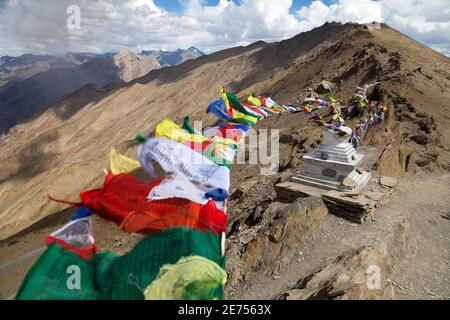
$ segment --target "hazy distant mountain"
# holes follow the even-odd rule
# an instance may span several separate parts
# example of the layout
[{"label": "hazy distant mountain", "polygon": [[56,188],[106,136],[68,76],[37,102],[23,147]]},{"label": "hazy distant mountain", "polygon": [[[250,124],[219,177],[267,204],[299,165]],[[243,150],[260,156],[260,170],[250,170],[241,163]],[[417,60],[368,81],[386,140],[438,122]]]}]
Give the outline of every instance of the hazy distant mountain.
[{"label": "hazy distant mountain", "polygon": [[0,88],[6,85],[10,82],[18,82],[30,78],[35,75],[49,70],[53,68],[68,67],[76,67],[93,58],[107,56],[108,54],[76,53],[66,53],[68,54],[54,56],[52,55],[42,55],[26,54],[16,57],[4,56],[0,58]]},{"label": "hazy distant mountain", "polygon": [[167,66],[174,66],[182,63],[190,59],[194,59],[204,55],[204,53],[198,49],[194,47],[190,47],[190,48],[186,50],[180,49],[173,51],[164,51],[160,50],[158,51],[154,50],[146,51],[142,51],[141,54],[152,57],[156,58],[156,59],[162,67]]},{"label": "hazy distant mountain", "polygon": [[146,74],[152,70],[162,67],[155,57],[135,53],[125,48],[116,54],[108,53],[104,54],[82,53],[67,53],[59,56],[26,54],[18,57],[0,57],[0,133],[6,132],[16,124],[33,116],[62,97],[77,90],[88,83],[103,86],[131,81]]},{"label": "hazy distant mountain", "polygon": [[16,57],[4,56],[0,58],[0,134],[6,132],[18,123],[32,117],[64,96],[73,92],[88,84],[94,84],[101,87],[130,81],[143,76],[153,70],[166,66],[173,66],[198,57],[205,54],[193,46],[186,50],[179,49],[175,51],[144,51],[140,54],[127,49],[120,50],[117,54],[111,53],[98,54],[92,53],[68,53],[61,55],[44,55],[26,54]]}]

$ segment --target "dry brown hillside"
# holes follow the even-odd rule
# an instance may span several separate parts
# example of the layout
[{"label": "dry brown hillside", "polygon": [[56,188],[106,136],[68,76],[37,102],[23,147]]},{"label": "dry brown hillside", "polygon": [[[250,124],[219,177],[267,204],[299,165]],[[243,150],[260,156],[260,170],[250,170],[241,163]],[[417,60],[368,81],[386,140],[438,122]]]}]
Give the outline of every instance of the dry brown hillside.
[{"label": "dry brown hillside", "polygon": [[[373,94],[386,96],[398,102],[403,140],[417,151],[418,165],[423,167],[434,166],[450,170],[448,154],[450,142],[449,137],[450,60],[410,39],[385,25],[379,30],[353,24],[328,23],[321,27],[281,42],[270,44],[260,42],[250,46],[229,49],[186,62],[178,66],[162,68],[121,87],[102,92],[89,88],[84,88],[27,122],[17,126],[0,140],[0,238],[5,239],[45,217],[62,209],[63,205],[47,200],[47,194],[63,199],[77,201],[79,192],[100,183],[103,176],[102,170],[107,164],[110,147],[117,147],[120,151],[134,154],[133,139],[139,133],[149,133],[165,115],[177,120],[187,115],[210,122],[214,119],[204,113],[208,103],[217,98],[219,88],[223,85],[242,95],[249,90],[270,95],[284,103],[288,101],[296,102],[308,87],[316,87],[323,78],[334,83],[332,95],[348,97],[354,92],[355,86],[374,81],[380,82]],[[304,123],[299,115],[298,126]],[[420,116],[412,118],[411,111]],[[295,126],[296,119],[289,121]]]}]

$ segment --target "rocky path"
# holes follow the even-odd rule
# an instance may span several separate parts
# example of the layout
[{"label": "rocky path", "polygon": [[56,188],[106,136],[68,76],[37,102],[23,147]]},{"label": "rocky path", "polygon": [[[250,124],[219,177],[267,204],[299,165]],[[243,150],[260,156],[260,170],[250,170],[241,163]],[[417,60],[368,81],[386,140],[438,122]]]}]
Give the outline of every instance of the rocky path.
[{"label": "rocky path", "polygon": [[301,279],[304,279],[321,268],[328,272],[337,272],[332,275],[320,275],[324,277],[338,277],[340,271],[335,268],[337,256],[349,257],[351,263],[346,272],[352,276],[352,267],[356,275],[364,259],[359,256],[352,257],[357,249],[363,247],[374,247],[382,258],[384,286],[388,287],[381,292],[359,292],[356,298],[434,299],[450,299],[450,221],[440,216],[450,210],[450,174],[431,176],[423,174],[403,178],[388,203],[377,210],[375,217],[376,221],[369,221],[361,225],[350,223],[340,218],[330,215],[326,216],[317,231],[305,242],[299,246],[294,261],[274,274],[260,278],[258,282],[246,286],[245,290],[234,290],[229,294],[229,298],[257,299],[269,299],[291,287]]},{"label": "rocky path", "polygon": [[395,201],[390,204],[386,210],[397,210],[409,216],[411,224],[407,245],[407,255],[403,264],[392,276],[393,283],[396,289],[397,298],[402,299],[450,299],[450,221],[440,216],[450,212],[450,174],[436,177],[423,176],[415,178],[413,182],[403,184]]}]

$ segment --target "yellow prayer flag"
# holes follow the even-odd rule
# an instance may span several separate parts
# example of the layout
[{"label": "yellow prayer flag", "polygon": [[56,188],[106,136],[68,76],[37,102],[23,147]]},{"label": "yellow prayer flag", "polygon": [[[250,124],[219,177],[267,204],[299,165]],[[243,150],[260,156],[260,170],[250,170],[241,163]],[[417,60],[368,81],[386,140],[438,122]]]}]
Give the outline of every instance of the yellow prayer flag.
[{"label": "yellow prayer flag", "polygon": [[112,148],[110,152],[110,166],[111,172],[115,175],[117,175],[123,173],[130,173],[137,170],[141,167],[139,161],[132,159],[120,154],[118,154],[115,148]]},{"label": "yellow prayer flag", "polygon": [[156,126],[156,131],[155,136],[169,139],[180,143],[191,142],[198,142],[200,143],[208,139],[208,138],[198,134],[192,134],[187,131],[179,126],[171,120],[166,118]]},{"label": "yellow prayer flag", "polygon": [[237,145],[238,143],[231,139],[229,139],[218,137],[209,138],[200,134],[190,133],[166,117],[165,119],[158,124],[156,128],[155,136],[164,138],[168,139],[184,144],[187,142],[201,143],[205,141],[209,141],[214,142],[221,143],[229,145]]},{"label": "yellow prayer flag", "polygon": [[247,98],[248,101],[252,104],[256,106],[260,106],[262,105],[261,101],[257,98],[252,96],[253,95],[249,95]]}]

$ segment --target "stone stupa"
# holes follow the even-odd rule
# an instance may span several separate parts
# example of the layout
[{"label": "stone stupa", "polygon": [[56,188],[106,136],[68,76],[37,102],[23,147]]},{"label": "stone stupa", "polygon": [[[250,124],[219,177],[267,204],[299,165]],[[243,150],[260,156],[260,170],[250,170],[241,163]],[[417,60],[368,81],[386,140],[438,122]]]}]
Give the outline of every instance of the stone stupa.
[{"label": "stone stupa", "polygon": [[[323,129],[324,140],[318,147],[308,154],[303,156],[304,168],[290,179],[294,182],[329,190],[335,190],[349,192],[358,192],[363,189],[371,178],[371,174],[357,169],[364,157],[362,154],[357,153],[352,144],[348,141],[348,137],[340,137],[331,129]],[[352,129],[348,127],[342,126],[338,128],[348,134],[352,134]]]}]

